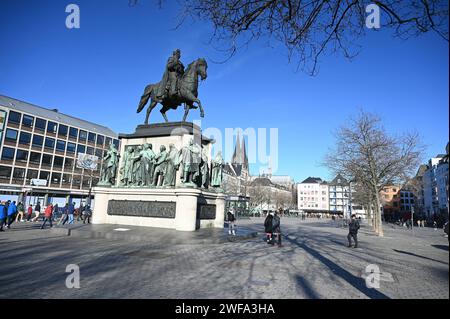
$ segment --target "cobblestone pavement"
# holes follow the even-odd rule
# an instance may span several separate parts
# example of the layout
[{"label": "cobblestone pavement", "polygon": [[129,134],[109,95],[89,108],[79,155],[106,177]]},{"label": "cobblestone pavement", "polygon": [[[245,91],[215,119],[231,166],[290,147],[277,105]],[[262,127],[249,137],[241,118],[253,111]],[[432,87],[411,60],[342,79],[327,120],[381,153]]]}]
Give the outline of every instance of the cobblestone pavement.
[{"label": "cobblestone pavement", "polygon": [[[421,228],[412,231],[385,225],[385,238],[375,237],[368,227],[362,227],[359,235],[360,247],[356,249],[346,247],[347,230],[328,220],[312,220],[302,221],[297,218],[282,218],[283,248],[267,245],[263,240],[262,217],[238,221],[238,226],[244,226],[258,231],[262,234],[251,240],[218,244],[192,245],[187,244],[167,245],[155,238],[150,242],[131,242],[103,239],[89,239],[58,235],[51,231],[37,229],[37,224],[25,223],[13,224],[11,229],[0,233],[0,298],[231,298],[235,299],[257,298],[449,298],[449,262],[448,239],[444,237],[442,229]],[[379,265],[382,280],[379,289],[368,288],[362,276],[368,264]],[[68,275],[65,271],[68,264],[77,264],[80,268],[80,289],[69,289],[64,285]]]}]

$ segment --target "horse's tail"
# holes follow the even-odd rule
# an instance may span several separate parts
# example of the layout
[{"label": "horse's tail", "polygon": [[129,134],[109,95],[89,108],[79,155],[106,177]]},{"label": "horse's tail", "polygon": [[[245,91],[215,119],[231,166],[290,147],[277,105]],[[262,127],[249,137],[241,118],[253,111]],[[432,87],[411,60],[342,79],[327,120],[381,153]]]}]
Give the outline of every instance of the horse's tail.
[{"label": "horse's tail", "polygon": [[143,108],[144,108],[148,101],[151,96],[151,94],[153,90],[153,86],[154,85],[150,84],[145,87],[145,89],[143,95],[142,95],[137,109],[137,113],[141,112]]}]

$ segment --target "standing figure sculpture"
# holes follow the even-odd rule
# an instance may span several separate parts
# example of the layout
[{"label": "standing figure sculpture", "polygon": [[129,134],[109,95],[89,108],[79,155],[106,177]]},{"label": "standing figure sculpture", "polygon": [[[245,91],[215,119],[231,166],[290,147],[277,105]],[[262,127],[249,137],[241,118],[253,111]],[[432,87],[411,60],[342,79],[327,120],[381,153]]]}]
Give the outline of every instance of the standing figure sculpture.
[{"label": "standing figure sculpture", "polygon": [[139,177],[141,182],[140,185],[144,186],[148,186],[152,185],[153,167],[153,161],[155,154],[152,149],[152,144],[145,143],[142,147],[139,148],[139,152],[135,158],[135,159],[140,161],[140,165],[139,169],[140,169]]},{"label": "standing figure sculpture", "polygon": [[[160,153],[156,155],[154,159],[155,167],[153,179],[153,185],[156,186],[162,186],[163,184],[164,178],[164,174],[166,170],[167,162],[166,163],[167,156],[166,147],[162,144],[160,148]],[[161,174],[161,178],[159,180],[159,178]]]},{"label": "standing figure sculpture", "polygon": [[141,168],[143,163],[142,163],[141,159],[142,159],[141,153],[143,150],[143,146],[139,145],[134,153],[136,154],[133,158],[133,167],[132,180],[132,184],[135,186],[141,186],[142,184],[142,172]]},{"label": "standing figure sculpture", "polygon": [[[144,124],[148,124],[149,116],[153,108],[159,103],[163,106],[160,111],[167,123],[169,121],[165,113],[171,109],[177,109],[181,104],[185,104],[183,121],[186,121],[189,110],[199,108],[201,117],[204,117],[204,111],[198,96],[198,76],[204,81],[207,77],[207,63],[205,59],[200,58],[188,65],[186,71],[180,60],[181,56],[181,52],[178,48],[168,60],[162,80],[157,83],[147,85],[141,98],[137,109],[137,113],[141,112],[150,99]],[[195,102],[198,106],[193,106]]]},{"label": "standing figure sculpture", "polygon": [[220,188],[222,185],[222,175],[223,171],[224,161],[222,157],[221,151],[219,151],[216,156],[212,161],[212,169],[211,186]]},{"label": "standing figure sculpture", "polygon": [[205,188],[208,188],[209,184],[209,176],[210,178],[209,169],[208,158],[206,148],[204,148],[202,149],[201,160],[201,170],[200,168],[201,174],[201,186]]},{"label": "standing figure sculpture", "polygon": [[196,184],[198,178],[200,174],[199,166],[201,161],[201,150],[199,146],[195,143],[192,137],[189,142],[189,145],[184,147],[180,150],[180,154],[181,162],[183,166],[181,178],[184,184]]},{"label": "standing figure sculpture", "polygon": [[122,179],[121,181],[122,185],[126,186],[130,186],[132,185],[133,177],[133,160],[134,162],[133,156],[134,150],[132,147],[128,147],[124,155],[124,158],[122,164],[121,171]]},{"label": "standing figure sculpture", "polygon": [[174,144],[170,144],[169,147],[169,152],[166,159],[167,164],[166,165],[166,170],[164,176],[164,186],[175,186],[176,178],[176,172],[178,169],[180,163],[180,159],[178,150],[175,148]]},{"label": "standing figure sculpture", "polygon": [[109,148],[106,154],[103,158],[103,165],[101,179],[99,185],[103,185],[107,186],[114,185],[115,181],[119,155],[118,156],[118,151],[113,143],[111,143]]}]

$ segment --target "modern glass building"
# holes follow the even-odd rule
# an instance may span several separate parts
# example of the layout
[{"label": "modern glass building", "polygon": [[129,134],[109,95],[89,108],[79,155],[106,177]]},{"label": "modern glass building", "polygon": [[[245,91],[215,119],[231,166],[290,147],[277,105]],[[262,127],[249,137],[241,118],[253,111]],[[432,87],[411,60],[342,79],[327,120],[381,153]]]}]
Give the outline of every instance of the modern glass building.
[{"label": "modern glass building", "polygon": [[[3,198],[7,196],[16,195],[20,198],[27,196],[29,202],[32,197],[34,201],[41,199],[41,203],[46,203],[49,198],[67,198],[78,199],[85,198],[89,193],[89,189],[97,184],[101,170],[101,159],[112,142],[119,148],[119,141],[116,133],[106,127],[60,113],[55,109],[48,109],[8,97],[0,95],[0,194]],[[78,153],[94,155],[100,159],[96,171],[77,168],[76,162]]]}]

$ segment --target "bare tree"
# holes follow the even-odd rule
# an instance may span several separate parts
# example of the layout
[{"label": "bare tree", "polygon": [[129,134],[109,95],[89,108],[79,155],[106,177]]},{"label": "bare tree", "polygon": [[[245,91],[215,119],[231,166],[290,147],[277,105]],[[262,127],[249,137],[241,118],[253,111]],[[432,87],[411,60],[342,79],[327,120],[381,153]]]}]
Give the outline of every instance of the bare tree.
[{"label": "bare tree", "polygon": [[[351,60],[360,50],[357,40],[366,32],[367,5],[376,3],[381,13],[380,27],[394,29],[394,35],[403,39],[433,31],[448,42],[448,0],[384,0],[380,1],[362,0],[247,0],[179,0],[182,9],[178,26],[188,19],[207,21],[212,24],[214,30],[211,39],[211,43],[218,43],[223,51],[230,57],[239,49],[258,39],[266,41],[270,45],[279,43],[285,47],[289,61],[293,60],[297,63],[297,67],[313,75],[317,73],[318,62],[321,56],[327,53],[340,53]],[[138,0],[129,0],[131,5],[137,4]],[[163,0],[157,1],[159,7],[163,6]]]},{"label": "bare tree", "polygon": [[381,220],[380,199],[379,192],[387,185],[400,185],[409,179],[419,164],[424,150],[420,143],[418,135],[409,133],[396,137],[390,136],[382,126],[380,118],[373,114],[361,111],[356,119],[351,119],[349,125],[340,128],[336,133],[336,147],[327,154],[324,164],[336,173],[343,172],[353,180],[364,185],[369,195],[368,200],[373,199],[375,217],[374,222],[375,231],[379,236],[383,236],[383,232]]}]

